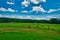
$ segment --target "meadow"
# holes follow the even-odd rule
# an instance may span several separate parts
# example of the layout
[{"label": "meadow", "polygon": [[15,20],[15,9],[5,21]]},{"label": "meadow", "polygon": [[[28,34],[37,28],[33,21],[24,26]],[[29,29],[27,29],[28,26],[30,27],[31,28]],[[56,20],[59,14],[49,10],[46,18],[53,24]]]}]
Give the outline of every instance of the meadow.
[{"label": "meadow", "polygon": [[40,23],[0,23],[0,40],[60,40],[60,24],[54,24]]}]

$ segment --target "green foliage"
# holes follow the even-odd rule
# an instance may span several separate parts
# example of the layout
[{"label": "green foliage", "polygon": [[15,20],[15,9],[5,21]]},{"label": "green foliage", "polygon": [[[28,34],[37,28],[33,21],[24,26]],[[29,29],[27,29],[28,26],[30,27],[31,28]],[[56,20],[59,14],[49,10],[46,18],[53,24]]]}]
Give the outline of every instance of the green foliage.
[{"label": "green foliage", "polygon": [[49,20],[33,20],[27,19],[23,19],[11,18],[0,18],[0,23],[9,23],[13,22],[14,23],[49,23],[60,24],[60,19],[52,18]]},{"label": "green foliage", "polygon": [[50,23],[54,23],[59,24],[60,23],[60,19],[52,18],[50,19]]}]

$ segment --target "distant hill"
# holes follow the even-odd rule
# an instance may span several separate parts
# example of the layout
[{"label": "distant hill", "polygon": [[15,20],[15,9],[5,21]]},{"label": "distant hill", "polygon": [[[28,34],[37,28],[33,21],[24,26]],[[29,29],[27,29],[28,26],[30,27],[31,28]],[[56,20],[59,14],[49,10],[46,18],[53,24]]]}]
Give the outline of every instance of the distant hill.
[{"label": "distant hill", "polygon": [[19,23],[53,23],[60,24],[60,19],[54,18],[49,19],[51,20],[34,20],[28,19],[24,19],[12,18],[6,18],[0,17],[0,23],[12,23],[10,22]]}]

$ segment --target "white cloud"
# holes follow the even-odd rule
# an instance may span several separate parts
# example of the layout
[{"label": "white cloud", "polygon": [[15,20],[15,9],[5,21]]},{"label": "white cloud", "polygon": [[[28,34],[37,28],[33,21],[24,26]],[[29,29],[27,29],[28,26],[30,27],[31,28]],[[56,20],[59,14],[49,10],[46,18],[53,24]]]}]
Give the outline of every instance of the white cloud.
[{"label": "white cloud", "polygon": [[17,18],[22,19],[31,19],[31,16],[20,16]]},{"label": "white cloud", "polygon": [[8,15],[4,15],[4,17],[8,17],[9,19],[9,16]]},{"label": "white cloud", "polygon": [[33,9],[30,11],[42,12],[47,12],[40,6],[33,6]]},{"label": "white cloud", "polygon": [[27,16],[26,19],[31,19],[31,16]]},{"label": "white cloud", "polygon": [[40,20],[40,17],[37,17],[36,20]]},{"label": "white cloud", "polygon": [[56,9],[51,9],[47,12],[49,13],[57,11]]},{"label": "white cloud", "polygon": [[42,18],[44,17],[40,18],[40,20],[45,20],[47,18]]},{"label": "white cloud", "polygon": [[25,0],[21,3],[22,5],[23,6],[28,7],[30,3],[31,2],[29,2]]},{"label": "white cloud", "polygon": [[14,12],[16,11],[10,8],[8,8],[8,11],[10,12]]},{"label": "white cloud", "polygon": [[26,10],[20,12],[24,13],[28,13],[28,11]]},{"label": "white cloud", "polygon": [[56,9],[48,9],[50,10],[46,12],[50,13],[52,12],[59,11],[60,9],[60,8]]},{"label": "white cloud", "polygon": [[[39,4],[41,2],[46,2],[46,0],[25,0],[20,4],[22,4],[22,8],[28,7],[29,6],[31,2],[35,4]],[[41,5],[39,6],[33,6],[32,9],[33,10],[27,11],[26,10],[21,12],[25,13],[32,12],[34,11],[37,12],[46,12],[42,6]]]},{"label": "white cloud", "polygon": [[19,16],[20,19],[23,19],[23,16]]},{"label": "white cloud", "polygon": [[10,5],[14,5],[14,2],[5,2]]},{"label": "white cloud", "polygon": [[51,18],[57,18],[54,16],[49,16],[49,15],[46,17]]},{"label": "white cloud", "polygon": [[1,6],[0,11],[4,11],[13,12],[17,12],[17,10],[14,10],[10,8],[7,9],[2,7]]},{"label": "white cloud", "polygon": [[2,7],[1,6],[0,11],[7,11],[7,9],[6,9]]},{"label": "white cloud", "polygon": [[39,0],[42,2],[46,2],[46,0]]},{"label": "white cloud", "polygon": [[34,20],[45,20],[47,18],[39,17],[34,17],[30,19]]},{"label": "white cloud", "polygon": [[22,6],[23,4],[26,8],[30,3],[31,2],[35,4],[38,4],[42,2],[46,2],[46,0],[25,0],[22,2]]},{"label": "white cloud", "polygon": [[38,0],[31,0],[32,3],[37,4],[41,1]]},{"label": "white cloud", "polygon": [[11,18],[15,18],[15,16],[11,16]]},{"label": "white cloud", "polygon": [[60,9],[60,8],[58,9],[56,10],[59,11]]},{"label": "white cloud", "polygon": [[38,6],[34,6],[33,5],[32,10],[29,11],[25,10],[21,11],[22,13],[26,13],[35,11],[36,13],[41,12],[46,12],[46,10],[42,9],[44,8],[40,6],[42,5]]},{"label": "white cloud", "polygon": [[31,0],[31,2],[35,4],[39,4],[41,2],[46,2],[46,0]]}]

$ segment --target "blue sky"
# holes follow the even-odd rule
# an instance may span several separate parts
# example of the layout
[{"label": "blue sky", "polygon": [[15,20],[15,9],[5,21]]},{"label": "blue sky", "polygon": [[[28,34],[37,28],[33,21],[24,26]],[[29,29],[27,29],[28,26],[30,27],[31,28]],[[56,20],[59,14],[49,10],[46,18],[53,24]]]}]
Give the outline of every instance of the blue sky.
[{"label": "blue sky", "polygon": [[56,18],[60,18],[60,0],[0,0],[0,17],[9,17],[14,18],[27,19],[38,19],[36,20],[45,19]]}]

